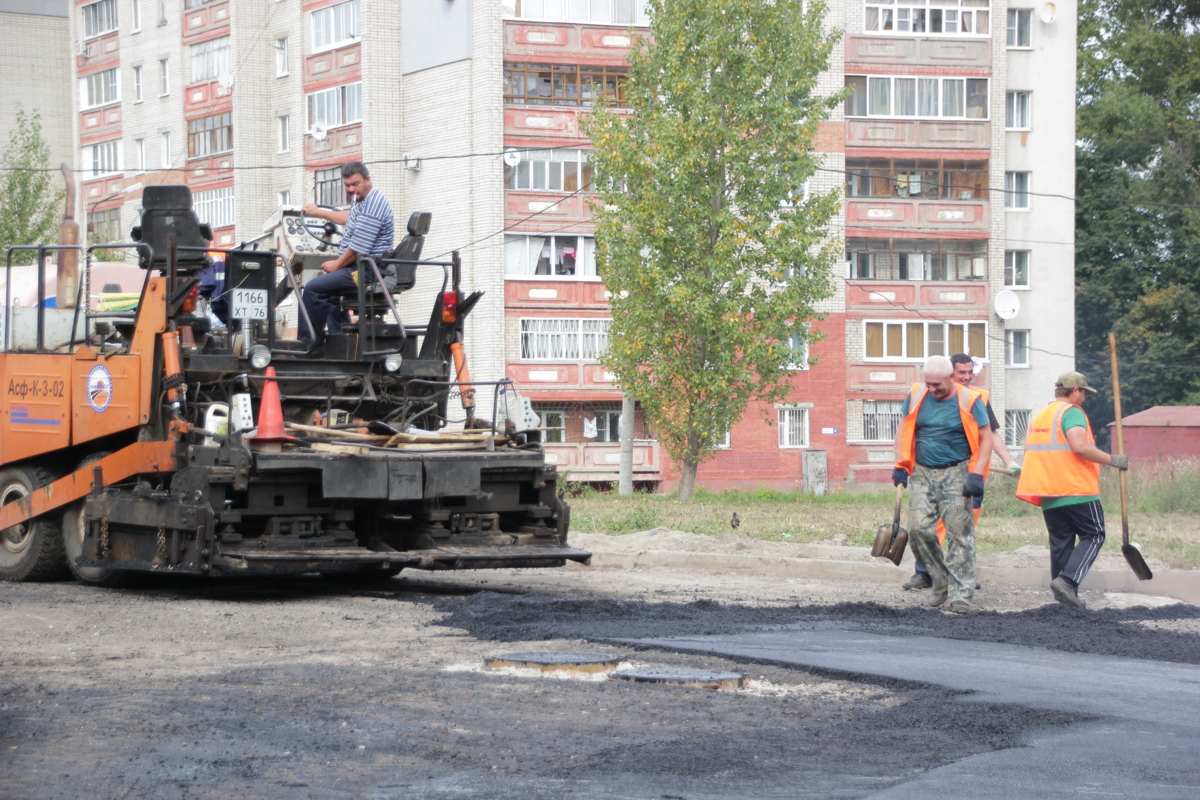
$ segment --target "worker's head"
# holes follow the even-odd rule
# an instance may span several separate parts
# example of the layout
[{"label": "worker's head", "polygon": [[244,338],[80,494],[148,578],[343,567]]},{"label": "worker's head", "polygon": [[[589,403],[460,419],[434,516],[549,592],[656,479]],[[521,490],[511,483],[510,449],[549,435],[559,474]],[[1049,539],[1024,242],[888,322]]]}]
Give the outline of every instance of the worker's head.
[{"label": "worker's head", "polygon": [[1088,393],[1095,393],[1097,390],[1089,386],[1086,378],[1083,374],[1076,372],[1069,372],[1060,376],[1055,385],[1055,399],[1077,405],[1082,405]]},{"label": "worker's head", "polygon": [[926,359],[923,366],[924,383],[936,399],[942,400],[946,399],[954,394],[956,385],[953,378],[954,368],[950,360],[946,356],[936,355]]},{"label": "worker's head", "polygon": [[357,201],[362,201],[371,191],[372,185],[367,167],[361,161],[352,161],[343,165],[341,172],[344,187],[348,197]]},{"label": "worker's head", "polygon": [[953,378],[955,382],[964,386],[970,386],[975,374],[975,362],[970,356],[964,353],[958,353],[951,356],[950,360],[953,370]]}]

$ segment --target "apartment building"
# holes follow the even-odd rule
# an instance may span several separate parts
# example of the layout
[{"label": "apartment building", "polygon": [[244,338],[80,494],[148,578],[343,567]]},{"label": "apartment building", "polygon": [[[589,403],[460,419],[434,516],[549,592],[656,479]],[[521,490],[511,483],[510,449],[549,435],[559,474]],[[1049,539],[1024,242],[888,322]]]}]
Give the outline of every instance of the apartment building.
[{"label": "apartment building", "polygon": [[[467,328],[472,372],[481,381],[510,376],[533,401],[550,432],[549,457],[576,480],[609,481],[617,474],[620,389],[599,362],[610,319],[605,289],[597,270],[588,199],[592,173],[580,119],[600,95],[621,107],[628,48],[648,23],[641,0],[399,0],[76,0],[70,24],[77,80],[77,148],[92,242],[120,238],[139,214],[139,188],[154,183],[187,183],[221,247],[258,236],[262,223],[279,205],[342,202],[338,166],[351,159],[365,160],[402,224],[412,210],[434,212],[425,257],[462,254],[465,286],[486,291]],[[999,0],[855,0],[831,3],[828,26],[845,31],[820,88],[828,93],[852,87],[846,107],[823,126],[816,145],[825,160],[807,190],[845,192],[846,215],[830,232],[847,246],[817,328],[825,337],[797,357],[786,401],[750,407],[698,475],[703,485],[794,488],[886,479],[899,402],[926,354],[964,350],[981,359],[980,384],[988,387],[1010,438],[1073,360],[1073,206],[1073,179],[1074,5],[1008,8]],[[634,480],[670,488],[679,474],[637,411]],[[996,297],[1006,289],[1019,297],[1019,310],[1005,322],[994,313]],[[404,296],[409,309],[421,309],[424,298]]]}]

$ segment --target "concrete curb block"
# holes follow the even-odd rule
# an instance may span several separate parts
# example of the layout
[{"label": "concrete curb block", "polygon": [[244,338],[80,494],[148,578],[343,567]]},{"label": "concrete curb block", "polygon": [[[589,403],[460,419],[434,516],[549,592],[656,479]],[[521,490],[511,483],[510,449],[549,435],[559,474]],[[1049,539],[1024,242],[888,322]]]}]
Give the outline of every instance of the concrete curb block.
[{"label": "concrete curb block", "polygon": [[[652,550],[638,553],[613,553],[593,552],[590,569],[623,570],[662,568],[775,575],[796,578],[869,581],[883,583],[901,583],[911,574],[908,567],[897,567],[885,561],[862,562],[814,558],[802,558]],[[1140,582],[1130,570],[1092,570],[1082,584],[1085,590],[1128,592],[1170,597],[1200,606],[1200,570],[1159,571],[1152,581]],[[976,575],[980,581],[999,584],[1047,587],[1050,581],[1049,568],[1014,568],[980,567]]]}]

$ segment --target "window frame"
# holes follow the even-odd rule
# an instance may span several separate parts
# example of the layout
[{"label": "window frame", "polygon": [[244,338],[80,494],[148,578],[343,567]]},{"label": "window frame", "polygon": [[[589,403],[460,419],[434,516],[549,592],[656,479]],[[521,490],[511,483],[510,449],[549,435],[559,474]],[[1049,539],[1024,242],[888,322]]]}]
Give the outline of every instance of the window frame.
[{"label": "window frame", "polygon": [[[541,427],[562,427],[564,430],[550,431],[542,431],[542,444],[564,444],[568,442],[566,426],[567,418],[567,409],[561,406],[545,406],[541,404],[534,404],[533,409],[538,416]],[[548,418],[552,415],[556,415],[561,418],[558,426],[553,425]]]},{"label": "window frame", "polygon": [[[88,180],[117,175],[123,173],[123,152],[122,139],[118,138],[87,144],[82,147],[84,168]],[[111,168],[103,170],[97,170],[98,163]],[[101,154],[100,148],[104,148],[103,157],[98,158]]]},{"label": "window frame", "polygon": [[[362,90],[363,82],[361,80],[306,93],[305,98],[308,120],[308,130],[312,131],[317,124],[323,124],[326,130],[332,130],[346,126],[360,124],[363,120],[363,101]],[[339,114],[339,121],[334,124],[319,123],[315,120],[314,103],[318,102],[315,98],[328,96],[335,93],[339,96],[336,102]],[[353,119],[346,118],[352,109],[352,98],[355,94],[357,98],[357,117]]]},{"label": "window frame", "polygon": [[276,57],[276,77],[285,77],[289,75],[289,37],[277,37],[275,41]]},{"label": "window frame", "polygon": [[279,207],[289,206],[291,205],[290,198],[291,193],[290,189],[286,189],[277,191],[277,198]]},{"label": "window frame", "polygon": [[[507,105],[538,108],[593,108],[597,97],[604,96],[610,98],[609,107],[629,108],[624,98],[624,85],[629,79],[630,67],[604,65],[537,63],[529,62],[504,62],[503,67],[502,89],[503,103]],[[536,75],[536,85],[540,88],[548,75],[550,94],[529,94],[530,75]],[[585,83],[583,79],[585,75],[600,78],[601,94],[597,94],[593,91],[585,98],[584,87],[594,86],[595,82]],[[527,89],[519,95],[511,90],[520,83]],[[610,77],[613,81],[612,93],[607,87]],[[559,77],[564,78],[561,83],[562,93],[558,94],[559,81]],[[574,97],[568,96],[568,89],[573,89]]]},{"label": "window frame", "polygon": [[170,76],[169,71],[170,57],[159,60],[160,68],[160,97],[165,97],[170,95]]},{"label": "window frame", "polygon": [[141,0],[131,0],[131,33],[137,33],[141,31]]},{"label": "window frame", "polygon": [[172,140],[171,131],[160,131],[160,163],[162,169],[173,169],[172,144]]},{"label": "window frame", "polygon": [[[232,152],[234,148],[232,126],[232,112],[222,112],[217,114],[187,120],[188,132],[188,151],[187,160],[210,157],[221,154]],[[222,149],[206,149],[209,147],[220,148],[222,144],[227,145]],[[205,142],[205,148],[196,146],[201,142]],[[197,123],[205,123],[204,127],[197,127]]]},{"label": "window frame", "polygon": [[[517,19],[531,21],[570,23],[586,25],[637,27],[649,27],[649,18],[645,0],[632,0],[632,21],[616,21],[617,4],[622,0],[608,0],[608,20],[591,20],[592,3],[586,4],[589,11],[589,19],[575,19],[572,14],[576,7],[568,0],[558,0],[561,11],[558,15],[531,15],[518,14],[517,5],[520,3],[522,12],[527,5],[536,5],[540,0],[530,3],[519,0],[502,0],[501,6],[502,16],[507,19]],[[545,5],[543,1],[540,7],[545,11]]]},{"label": "window frame", "polygon": [[[844,74],[844,85],[853,90],[843,106],[844,116],[849,119],[906,119],[936,121],[990,122],[990,100],[992,93],[992,81],[990,77],[945,75],[848,74]],[[913,81],[913,96],[914,111],[919,111],[921,104],[921,81],[936,81],[938,88],[935,100],[937,104],[939,113],[934,115],[916,113],[910,114],[895,113],[895,106],[899,102],[896,89],[898,80]],[[941,113],[946,107],[948,94],[947,82],[962,81],[961,103],[963,115],[952,115]],[[873,82],[887,81],[888,113],[872,113]],[[968,116],[968,110],[972,107],[969,101],[971,85],[983,82],[986,90],[981,106],[984,112],[984,116]],[[859,113],[850,108],[859,96],[859,88],[849,83],[856,79],[863,79],[865,95],[863,102],[864,111]]]},{"label": "window frame", "polygon": [[349,204],[342,179],[340,166],[330,168],[316,169],[312,171],[315,202],[319,205],[324,205],[342,208]]},{"label": "window frame", "polygon": [[[202,223],[207,223],[213,230],[236,225],[236,201],[235,188],[231,185],[209,190],[193,193],[193,209],[198,220]],[[207,219],[209,213],[224,214],[213,219]]]},{"label": "window frame", "polygon": [[[989,363],[989,321],[980,319],[929,320],[922,318],[893,318],[889,319],[862,319],[863,363],[920,363],[931,355],[950,355],[956,352],[963,352],[983,363]],[[869,355],[869,327],[873,325],[881,325],[880,336],[882,355]],[[889,355],[889,326],[897,326],[901,329],[898,334],[903,355]],[[921,326],[921,352],[918,356],[908,353],[913,337],[910,326]],[[982,332],[979,337],[984,349],[984,354],[973,353],[970,344],[972,336],[971,326],[982,326]],[[933,341],[929,333],[934,326],[940,327],[941,353],[933,352]],[[956,347],[952,343],[951,328],[962,328],[962,347]]]},{"label": "window frame", "polygon": [[[122,206],[118,205],[103,209],[90,211],[87,222],[89,244],[93,245],[106,243],[117,242],[121,240],[122,217]],[[99,234],[102,226],[112,229],[112,236],[102,238]]]},{"label": "window frame", "polygon": [[[952,8],[944,5],[931,5],[925,0],[899,0],[894,4],[869,0],[864,4],[863,25],[863,34],[870,36],[902,36],[952,38],[969,38],[976,39],[991,37],[991,16],[993,12],[990,3],[985,7],[967,6],[960,0],[958,6]],[[926,30],[917,31],[911,28],[915,15],[911,13],[919,8],[931,12],[935,10],[943,12],[950,11],[956,12],[960,24],[964,14],[971,14],[972,24],[972,32],[955,31],[934,31],[929,29],[932,25],[932,12],[927,15]],[[897,27],[901,24],[899,11],[903,8],[909,10],[910,30],[901,30]],[[891,28],[882,27],[886,12],[892,12]],[[871,28],[871,10],[876,10],[875,21],[881,27]],[[979,18],[980,13],[987,15],[987,19],[981,22]]]},{"label": "window frame", "polygon": [[[808,449],[811,445],[810,416],[811,404],[785,404],[776,404],[776,421],[778,428],[778,449]],[[797,413],[800,413],[800,422],[794,427],[799,427],[802,440],[800,443],[792,443],[790,434],[794,429],[792,422],[785,423],[785,418]]]},{"label": "window frame", "polygon": [[[119,6],[117,0],[94,0],[96,1],[79,7],[82,14],[82,27],[84,32],[83,39],[85,41],[103,36],[119,30]],[[94,29],[89,32],[89,27],[96,26],[95,13],[102,7],[108,9],[105,21],[111,26],[103,29]],[[95,11],[89,13],[90,9]]]},{"label": "window frame", "polygon": [[142,103],[144,100],[143,77],[143,65],[137,65],[132,67],[132,74],[134,89],[134,103]]},{"label": "window frame", "polygon": [[[504,239],[504,280],[571,281],[600,281],[595,255],[596,249],[595,237],[591,234],[573,233],[548,233],[544,234],[526,231],[506,231]],[[536,272],[510,272],[511,263],[510,258],[515,254],[517,239],[524,239],[524,254],[521,262],[526,265],[533,264],[536,269],[546,248],[550,249],[550,260],[546,265],[552,272],[540,274]],[[556,273],[558,251],[566,247],[558,244],[559,239],[576,239],[576,249],[574,273]],[[543,239],[542,249],[536,262],[531,260],[529,251],[531,239]],[[581,266],[578,250],[584,250]]]},{"label": "window frame", "polygon": [[[859,281],[947,283],[986,281],[988,276],[987,239],[911,239],[900,237],[881,238],[852,236],[846,238],[846,253],[849,270],[847,280]],[[880,278],[880,266],[875,263],[875,256],[887,256],[889,275]],[[950,250],[949,245],[961,246],[965,243],[979,243],[977,252]],[[864,256],[868,256],[870,275],[865,276],[857,273]],[[936,253],[921,247],[930,243],[936,244]],[[919,278],[912,274],[914,267],[922,269]],[[870,246],[877,242],[886,242],[886,248]],[[967,267],[968,277],[962,277],[964,263]],[[944,277],[925,277],[934,272]],[[921,258],[915,263],[910,263],[915,255]],[[902,276],[897,274],[902,270],[910,274]],[[954,274],[951,276],[951,259]],[[903,243],[898,249],[897,243]]]},{"label": "window frame", "polygon": [[142,173],[146,172],[146,168],[145,137],[134,139],[135,160],[137,167],[137,172]]},{"label": "window frame", "polygon": [[[1005,211],[1029,211],[1031,207],[1031,188],[1032,180],[1030,171],[1005,171]],[[1017,188],[1019,176],[1023,176],[1024,182],[1024,188]],[[1023,198],[1025,205],[1020,205],[1015,204]]]},{"label": "window frame", "polygon": [[[310,21],[310,33],[312,44],[311,54],[323,53],[360,42],[362,35],[362,17],[360,0],[345,0],[345,2],[337,3],[314,10],[309,13]],[[357,33],[341,39],[331,40],[325,44],[318,44],[318,16],[328,13],[332,21],[336,21],[337,9],[349,6],[355,6],[358,29]]]},{"label": "window frame", "polygon": [[[1032,92],[1028,90],[1006,91],[1006,108],[1005,129],[1009,131],[1032,131],[1031,119],[1032,101]],[[1016,125],[1012,124],[1018,111],[1023,111],[1024,125]],[[1023,106],[1017,99],[1024,97]]]},{"label": "window frame", "polygon": [[286,114],[279,114],[276,116],[277,122],[277,133],[278,139],[277,144],[279,148],[278,153],[285,153],[290,152],[290,113]]},{"label": "window frame", "polygon": [[[590,317],[556,317],[521,317],[518,322],[519,344],[519,360],[525,362],[548,363],[598,363],[607,347],[612,318]],[[551,344],[553,336],[563,339],[555,348]],[[539,357],[539,351],[550,353]],[[575,330],[566,330],[572,323]],[[560,352],[556,356],[553,352],[554,348]],[[593,323],[589,332],[587,323]],[[560,330],[547,330],[556,326]],[[553,327],[543,323],[554,323]],[[541,341],[545,336],[545,344]]]},{"label": "window frame", "polygon": [[[862,436],[861,441],[882,442],[890,442],[894,440],[902,420],[901,409],[904,401],[895,399],[871,399],[862,401],[862,406],[860,411]],[[873,422],[870,426],[876,436],[868,436],[868,415],[872,418]],[[891,404],[888,409],[880,409],[878,404]],[[869,412],[867,403],[872,404]],[[885,431],[886,427],[890,432]]]},{"label": "window frame", "polygon": [[[1032,49],[1032,20],[1033,8],[1008,8],[1006,18],[1006,49],[1020,49],[1027,50]],[[1019,41],[1023,32],[1028,40],[1023,44]]]},{"label": "window frame", "polygon": [[[189,80],[186,86],[218,80],[222,74],[232,73],[232,38],[230,34],[224,35],[190,45],[188,50],[189,66]],[[198,62],[202,65],[198,72],[197,68]]]},{"label": "window frame", "polygon": [[[1031,250],[1005,250],[1005,261],[1004,284],[1006,288],[1026,290],[1031,288],[1030,272]],[[1024,273],[1024,283],[1017,282],[1018,272],[1017,263],[1019,255],[1024,255],[1023,269]]]},{"label": "window frame", "polygon": [[[1005,367],[1011,369],[1030,369],[1031,363],[1030,329],[1005,329]],[[1014,356],[1017,348],[1016,341],[1019,334],[1024,341],[1020,345],[1024,355],[1024,361],[1016,361]]]},{"label": "window frame", "polygon": [[[79,77],[81,111],[88,111],[120,103],[122,99],[122,91],[120,69],[119,65],[84,75]],[[93,80],[98,82],[97,88],[101,88],[106,96],[93,104],[91,100],[93,92]],[[110,91],[112,96],[107,96]]]},{"label": "window frame", "polygon": [[[990,199],[988,181],[990,160],[950,158],[870,158],[853,157],[845,159],[845,200],[904,200],[943,203],[986,201]],[[902,185],[906,191],[914,186],[920,186],[916,193],[900,194]],[[874,191],[881,185],[889,187],[886,195]],[[937,194],[933,196],[924,193],[927,188],[936,188]],[[926,180],[932,172],[937,174],[935,182]]]},{"label": "window frame", "polygon": [[[552,149],[519,149],[523,158],[514,166],[504,165],[505,179],[505,188],[512,191],[531,192],[542,192],[564,194],[594,192],[595,188],[590,160],[590,156],[595,150],[581,148],[556,148]],[[568,165],[573,167],[575,189],[568,188]],[[558,189],[549,185],[555,181],[553,165],[559,165],[557,180]],[[554,158],[557,154],[568,154],[575,157],[573,161]],[[523,175],[531,185],[519,186]],[[552,158],[531,157],[547,154]],[[542,186],[536,186],[537,178],[541,179]]]},{"label": "window frame", "polygon": [[1005,446],[1009,448],[1024,448],[1028,433],[1028,428],[1032,418],[1032,411],[1025,409],[1006,409],[1004,421],[1004,438]]},{"label": "window frame", "polygon": [[784,339],[790,350],[791,356],[785,368],[790,371],[808,371],[811,366],[808,340],[802,341],[798,348],[796,338],[803,334],[795,330],[791,330]]}]

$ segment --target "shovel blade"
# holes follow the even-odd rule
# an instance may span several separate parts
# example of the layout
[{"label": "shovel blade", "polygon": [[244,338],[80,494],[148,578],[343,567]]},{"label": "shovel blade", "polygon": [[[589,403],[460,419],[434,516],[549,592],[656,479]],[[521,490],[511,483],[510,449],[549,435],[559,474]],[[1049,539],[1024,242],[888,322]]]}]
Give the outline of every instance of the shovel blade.
[{"label": "shovel blade", "polygon": [[1130,567],[1138,579],[1144,581],[1153,579],[1153,572],[1146,563],[1139,549],[1127,543],[1122,545],[1122,553]]},{"label": "shovel blade", "polygon": [[904,528],[899,528],[897,533],[886,555],[896,566],[899,566],[903,558],[908,542],[909,536],[907,532]]},{"label": "shovel blade", "polygon": [[892,544],[893,532],[893,524],[884,524],[879,527],[871,551],[872,557],[887,557]]}]

